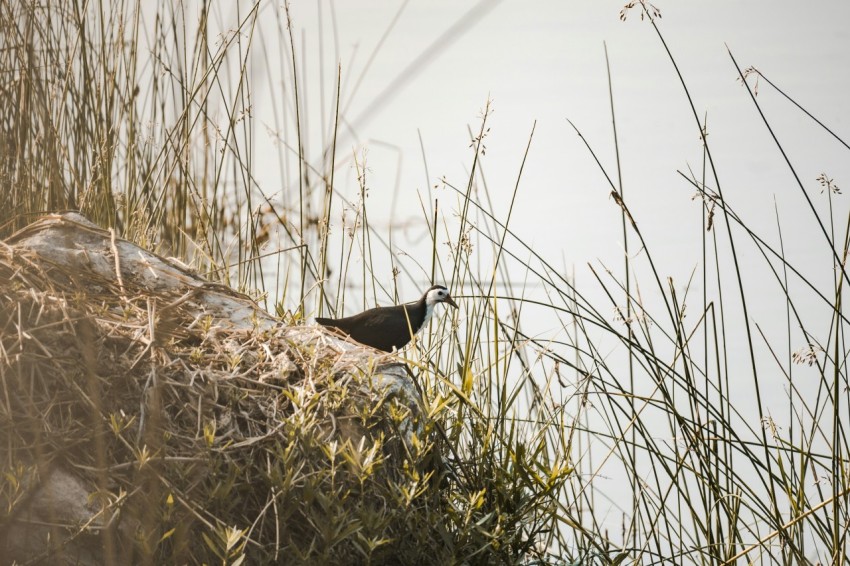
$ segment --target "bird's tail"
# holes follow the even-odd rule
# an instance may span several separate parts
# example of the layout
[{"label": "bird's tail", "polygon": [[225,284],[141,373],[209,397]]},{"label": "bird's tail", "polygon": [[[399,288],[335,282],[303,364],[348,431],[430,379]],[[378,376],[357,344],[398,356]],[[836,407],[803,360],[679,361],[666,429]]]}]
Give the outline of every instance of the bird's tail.
[{"label": "bird's tail", "polygon": [[316,316],[315,320],[317,324],[324,326],[333,326],[334,324],[334,320],[329,318],[317,317]]}]

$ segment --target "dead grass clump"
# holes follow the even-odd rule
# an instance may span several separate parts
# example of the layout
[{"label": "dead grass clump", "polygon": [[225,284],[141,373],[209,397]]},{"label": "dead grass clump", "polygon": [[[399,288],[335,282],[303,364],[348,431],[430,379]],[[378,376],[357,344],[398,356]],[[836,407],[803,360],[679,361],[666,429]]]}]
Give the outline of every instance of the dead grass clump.
[{"label": "dead grass clump", "polygon": [[[431,465],[433,444],[415,406],[400,392],[386,396],[385,366],[367,363],[361,348],[352,354],[316,328],[272,326],[233,327],[200,312],[189,299],[175,305],[175,290],[154,291],[137,286],[125,275],[121,284],[84,269],[73,271],[41,260],[37,253],[3,245],[0,249],[0,478],[0,546],[18,560],[46,558],[51,563],[80,560],[101,549],[104,563],[231,563],[244,555],[250,563],[358,563],[393,559],[406,563],[438,563],[448,547]],[[56,469],[80,479],[88,492],[89,520],[34,517],[32,501]],[[40,542],[43,554],[33,555],[33,545]]]}]

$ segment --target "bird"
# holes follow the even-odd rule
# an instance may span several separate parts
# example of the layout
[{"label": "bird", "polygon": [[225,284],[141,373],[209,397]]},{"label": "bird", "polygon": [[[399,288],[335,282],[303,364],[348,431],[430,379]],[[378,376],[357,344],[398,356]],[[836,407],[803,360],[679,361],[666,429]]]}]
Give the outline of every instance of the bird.
[{"label": "bird", "polygon": [[399,350],[409,343],[413,335],[422,330],[433,315],[435,306],[440,303],[447,304],[457,309],[458,305],[454,302],[447,288],[441,285],[432,285],[418,301],[387,307],[376,307],[352,316],[337,319],[316,317],[315,321],[322,326],[338,329],[360,343],[385,352]]}]

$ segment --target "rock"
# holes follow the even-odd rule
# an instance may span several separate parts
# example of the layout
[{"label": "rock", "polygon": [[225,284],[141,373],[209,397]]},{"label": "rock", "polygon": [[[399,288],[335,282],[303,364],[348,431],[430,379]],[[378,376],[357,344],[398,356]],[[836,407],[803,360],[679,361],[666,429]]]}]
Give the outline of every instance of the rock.
[{"label": "rock", "polygon": [[[355,535],[374,528],[363,524],[338,541],[326,533],[367,510],[376,517],[410,516],[416,507],[409,501],[394,503],[396,481],[427,482],[429,470],[417,471],[432,449],[418,391],[405,366],[389,355],[356,345],[314,326],[284,326],[245,296],[96,226],[77,213],[47,215],[0,243],[0,423],[0,528],[0,555],[19,562],[90,565],[147,561],[175,563],[221,561],[232,525],[237,548],[251,550],[257,561],[275,560],[281,547],[306,552],[327,546],[330,556],[351,556]],[[404,523],[375,519],[375,541]],[[428,489],[415,492],[418,499],[430,497]]]},{"label": "rock", "polygon": [[[59,467],[54,467],[41,479],[26,488],[27,495],[4,531],[0,544],[6,561],[23,563],[34,561],[52,564],[72,564],[84,566],[95,566],[105,563],[103,545],[100,535],[103,531],[117,525],[116,515],[96,504],[96,490],[86,484],[78,477]],[[123,536],[131,541],[132,533],[124,522]]]}]

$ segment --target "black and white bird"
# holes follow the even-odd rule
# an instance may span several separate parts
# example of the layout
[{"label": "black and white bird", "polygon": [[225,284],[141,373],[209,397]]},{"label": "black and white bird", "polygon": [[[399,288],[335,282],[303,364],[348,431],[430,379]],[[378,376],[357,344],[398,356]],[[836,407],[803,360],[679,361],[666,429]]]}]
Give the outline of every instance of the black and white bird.
[{"label": "black and white bird", "polygon": [[321,325],[338,329],[360,343],[389,353],[394,349],[399,350],[411,340],[412,336],[422,330],[433,315],[435,306],[441,302],[458,309],[447,288],[441,285],[434,285],[428,289],[418,301],[387,307],[373,308],[349,317],[335,319],[316,317],[316,322]]}]

